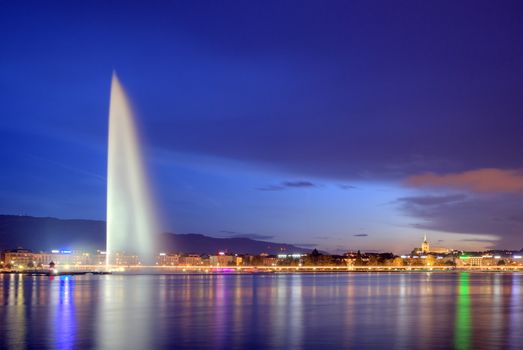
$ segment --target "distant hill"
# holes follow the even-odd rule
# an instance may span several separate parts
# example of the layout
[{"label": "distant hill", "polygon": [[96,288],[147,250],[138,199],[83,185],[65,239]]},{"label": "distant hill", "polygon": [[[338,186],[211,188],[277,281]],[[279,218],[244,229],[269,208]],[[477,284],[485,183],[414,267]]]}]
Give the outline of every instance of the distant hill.
[{"label": "distant hill", "polygon": [[104,221],[84,220],[64,220],[46,217],[19,216],[9,215],[0,215],[0,249],[8,249],[20,247],[36,250],[67,249],[72,249],[75,247],[84,247],[89,250],[104,249],[105,245],[105,229],[106,225]]},{"label": "distant hill", "polygon": [[301,253],[310,252],[310,249],[298,247],[288,244],[277,243],[255,240],[247,238],[216,238],[207,236],[200,234],[178,234],[165,233],[161,235],[162,246],[167,247],[172,251],[190,253],[197,253],[214,254],[220,251],[232,252],[237,253],[254,254],[267,253],[271,254],[286,253]]},{"label": "distant hill", "polygon": [[[54,249],[76,249],[80,248],[88,250],[104,249],[106,224],[104,221],[74,219],[69,221],[55,218],[7,215],[0,215],[0,250],[9,249],[20,247],[36,250],[48,251]],[[275,254],[283,252],[294,253],[309,252],[309,249],[298,247],[288,244],[277,243],[254,240],[247,238],[216,238],[194,233],[182,234],[163,233],[159,236],[162,249],[167,252],[176,252],[206,254],[210,254],[222,251],[250,254],[257,254],[264,253]]]}]

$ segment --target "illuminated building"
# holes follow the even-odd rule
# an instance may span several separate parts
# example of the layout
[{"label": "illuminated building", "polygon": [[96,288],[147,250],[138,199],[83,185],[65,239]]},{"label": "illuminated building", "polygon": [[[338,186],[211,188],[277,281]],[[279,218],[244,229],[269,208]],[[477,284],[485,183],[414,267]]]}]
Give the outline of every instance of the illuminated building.
[{"label": "illuminated building", "polygon": [[427,239],[427,237],[425,233],[424,238],[420,248],[415,248],[413,252],[413,254],[421,255],[422,254],[447,254],[451,252],[451,250],[447,248],[439,247],[431,247],[430,243]]},{"label": "illuminated building", "polygon": [[47,265],[51,261],[55,262],[58,265],[86,265],[90,264],[90,254],[85,252],[80,251],[64,250],[52,250],[50,255],[46,253],[41,253],[43,258],[42,260],[42,264]]},{"label": "illuminated building", "polygon": [[117,252],[118,253],[114,253],[114,261],[115,265],[123,265],[127,266],[138,265],[140,264],[140,261],[139,256],[135,255],[126,255],[125,253],[121,253]]},{"label": "illuminated building", "polygon": [[161,266],[172,266],[177,265],[179,264],[180,256],[179,254],[174,254],[160,253],[157,257],[157,264]]},{"label": "illuminated building", "polygon": [[278,260],[277,256],[264,256],[262,259],[262,265],[265,266],[273,266],[277,265]]},{"label": "illuminated building", "polygon": [[21,266],[23,267],[34,266],[35,263],[33,253],[31,250],[19,248],[17,249],[11,250],[3,252],[2,255],[1,261],[4,261],[5,265],[8,266],[17,267]]},{"label": "illuminated building", "polygon": [[227,255],[223,252],[219,252],[219,254],[210,256],[210,264],[214,266],[227,266],[234,265],[234,256],[230,255]]},{"label": "illuminated building", "polygon": [[56,264],[71,264],[82,265],[89,264],[89,254],[80,252],[74,253],[69,250],[53,250],[50,252],[36,252],[26,249],[18,249],[4,252],[2,261],[6,261],[6,265],[21,267],[39,267],[48,265],[52,261]]},{"label": "illuminated building", "polygon": [[96,254],[92,255],[91,258],[91,264],[96,265],[102,265],[106,264],[106,251],[97,250]]},{"label": "illuminated building", "polygon": [[202,257],[199,255],[194,254],[190,254],[188,255],[184,255],[179,257],[179,265],[190,266],[202,265],[203,263]]},{"label": "illuminated building", "polygon": [[430,252],[430,245],[427,239],[426,233],[424,236],[424,241],[422,243],[421,248],[421,252],[425,254]]},{"label": "illuminated building", "polygon": [[234,262],[236,266],[239,266],[243,265],[244,259],[244,258],[245,257],[236,255],[234,258]]}]

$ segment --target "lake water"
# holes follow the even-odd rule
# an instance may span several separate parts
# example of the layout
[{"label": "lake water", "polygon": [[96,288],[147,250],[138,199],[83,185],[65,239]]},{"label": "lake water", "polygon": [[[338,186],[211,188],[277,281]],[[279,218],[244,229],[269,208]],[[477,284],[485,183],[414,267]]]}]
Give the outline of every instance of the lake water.
[{"label": "lake water", "polygon": [[211,348],[216,349],[333,349],[337,348],[438,349],[478,349],[486,348],[521,349],[523,345],[522,275],[518,273],[463,273],[366,273],[231,275],[120,275],[59,277],[55,278],[0,274],[0,348],[113,349]]}]

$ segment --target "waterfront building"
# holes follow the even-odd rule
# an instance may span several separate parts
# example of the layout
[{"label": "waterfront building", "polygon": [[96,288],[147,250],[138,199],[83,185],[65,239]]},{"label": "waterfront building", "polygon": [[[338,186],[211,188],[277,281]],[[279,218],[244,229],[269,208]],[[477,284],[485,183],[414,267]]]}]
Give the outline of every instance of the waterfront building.
[{"label": "waterfront building", "polygon": [[233,255],[227,255],[223,252],[220,252],[216,255],[211,255],[210,258],[210,265],[215,266],[226,266],[235,265],[235,260]]},{"label": "waterfront building", "polygon": [[278,261],[278,260],[277,256],[271,255],[267,256],[264,256],[262,259],[262,265],[265,266],[276,266]]},{"label": "waterfront building", "polygon": [[86,252],[81,251],[61,250],[52,250],[51,254],[45,253],[39,253],[39,259],[43,265],[47,265],[51,261],[55,262],[58,265],[88,265],[91,263],[90,254]]},{"label": "waterfront building", "polygon": [[4,266],[13,267],[24,267],[35,266],[34,256],[32,251],[28,249],[19,248],[11,250],[4,251],[1,256],[1,260],[4,264]]},{"label": "waterfront building", "polygon": [[54,254],[47,252],[39,252],[33,254],[33,258],[36,263],[37,268],[38,267],[43,267],[47,266],[52,262],[56,263],[53,259]]},{"label": "waterfront building", "polygon": [[481,256],[470,256],[472,257],[468,257],[468,259],[464,259],[461,261],[464,261],[464,265],[471,266],[482,266],[483,257]]},{"label": "waterfront building", "polygon": [[278,254],[277,256],[278,260],[277,263],[278,265],[287,266],[302,266],[303,264],[303,257],[306,257],[306,254],[295,253],[293,254]]},{"label": "waterfront building", "polygon": [[351,266],[355,265],[357,260],[357,259],[361,257],[361,253],[360,252],[356,252],[351,251],[344,253],[343,258],[346,265]]},{"label": "waterfront building", "polygon": [[138,255],[127,255],[124,253],[117,252],[116,254],[115,252],[115,259],[114,261],[115,265],[130,266],[136,265],[140,265],[141,263]]},{"label": "waterfront building", "polygon": [[179,265],[188,266],[192,266],[203,265],[203,260],[201,256],[196,254],[191,254],[187,255],[183,255],[179,257]]},{"label": "waterfront building", "polygon": [[174,266],[179,264],[180,259],[180,255],[178,254],[174,254],[160,253],[157,257],[157,265],[164,266]]},{"label": "waterfront building", "polygon": [[54,262],[57,265],[87,265],[91,263],[91,258],[89,253],[80,251],[60,250],[53,250],[50,252],[34,252],[28,249],[17,248],[19,249],[10,250],[3,252],[1,256],[1,261],[3,261],[5,266],[11,266],[21,268],[32,268],[48,266],[50,262]]},{"label": "waterfront building", "polygon": [[235,255],[234,259],[234,263],[236,266],[240,266],[244,264],[244,258],[243,256]]},{"label": "waterfront building", "polygon": [[95,255],[94,253],[91,257],[90,263],[93,265],[105,265],[106,263],[106,258],[107,256],[106,251],[97,250]]},{"label": "waterfront building", "polygon": [[465,252],[461,255],[457,261],[459,265],[464,266],[488,266],[511,265],[521,265],[523,257],[520,252],[504,251],[490,251],[486,252]]}]

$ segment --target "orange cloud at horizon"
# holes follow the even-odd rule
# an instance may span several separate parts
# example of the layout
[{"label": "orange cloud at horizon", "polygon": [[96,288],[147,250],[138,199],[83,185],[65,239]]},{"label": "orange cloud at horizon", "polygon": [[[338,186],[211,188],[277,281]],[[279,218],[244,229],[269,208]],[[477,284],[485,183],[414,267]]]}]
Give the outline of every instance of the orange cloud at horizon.
[{"label": "orange cloud at horizon", "polygon": [[441,187],[465,189],[476,192],[490,193],[509,192],[518,192],[523,191],[523,172],[519,170],[507,170],[492,168],[485,168],[457,173],[445,174],[441,175],[433,173],[425,173],[408,177],[405,181],[405,185],[413,187]]}]

